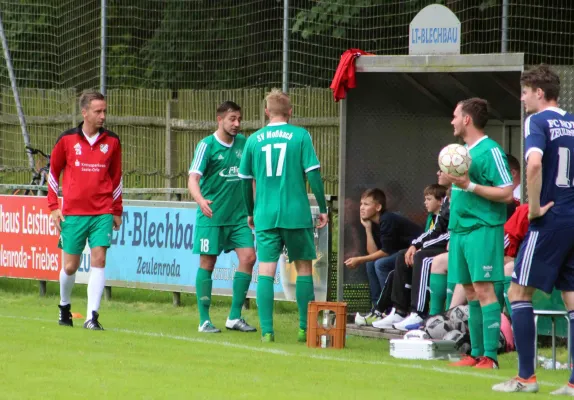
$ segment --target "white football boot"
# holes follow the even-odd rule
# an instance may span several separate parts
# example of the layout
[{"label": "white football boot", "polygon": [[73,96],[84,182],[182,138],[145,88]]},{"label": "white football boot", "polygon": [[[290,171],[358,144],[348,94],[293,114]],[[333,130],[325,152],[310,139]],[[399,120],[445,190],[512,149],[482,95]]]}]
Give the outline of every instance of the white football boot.
[{"label": "white football boot", "polygon": [[505,382],[494,385],[492,388],[493,391],[510,393],[513,392],[525,392],[534,393],[538,392],[539,388],[538,384],[535,378],[533,378],[526,380],[516,377]]},{"label": "white football boot", "polygon": [[400,322],[406,318],[397,314],[395,308],[393,308],[389,315],[382,319],[378,321],[372,322],[372,326],[379,329],[392,329],[393,325]]},{"label": "white football boot", "polygon": [[402,331],[409,331],[406,327],[410,325],[420,324],[424,321],[423,320],[419,315],[418,313],[414,312],[410,313],[406,318],[401,321],[397,323],[393,324],[393,328]]}]

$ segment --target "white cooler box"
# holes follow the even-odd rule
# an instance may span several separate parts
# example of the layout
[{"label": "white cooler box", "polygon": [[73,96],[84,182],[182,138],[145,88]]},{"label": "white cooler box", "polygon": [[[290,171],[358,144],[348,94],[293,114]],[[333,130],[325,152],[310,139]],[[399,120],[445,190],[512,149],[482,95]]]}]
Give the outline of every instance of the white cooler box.
[{"label": "white cooler box", "polygon": [[417,339],[390,339],[390,355],[395,358],[404,359],[432,360],[441,359],[451,359],[460,357],[459,353],[455,347],[455,342],[450,340],[437,340],[425,339],[421,340]]}]

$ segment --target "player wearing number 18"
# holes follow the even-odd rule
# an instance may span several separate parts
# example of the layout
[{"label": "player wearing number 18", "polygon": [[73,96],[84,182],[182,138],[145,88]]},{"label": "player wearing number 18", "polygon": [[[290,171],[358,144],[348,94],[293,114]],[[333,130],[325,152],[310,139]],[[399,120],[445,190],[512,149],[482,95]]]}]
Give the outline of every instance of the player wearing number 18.
[{"label": "player wearing number 18", "polygon": [[[538,392],[538,385],[534,374],[536,333],[532,302],[533,292],[538,289],[550,294],[554,288],[562,291],[562,295],[570,320],[570,343],[574,337],[574,188],[570,158],[574,148],[574,116],[558,107],[557,100],[559,96],[560,82],[556,73],[546,66],[542,65],[523,73],[521,78],[522,98],[526,113],[530,114],[524,122],[526,175],[529,204],[529,229],[521,245],[516,261],[508,296],[512,310],[512,322],[519,362],[518,376],[508,381],[494,386],[494,391],[511,392],[515,391]],[[574,396],[574,370],[567,384],[551,394]],[[574,346],[570,350],[574,355]]]},{"label": "player wearing number 18", "polygon": [[230,314],[226,322],[227,329],[253,333],[256,329],[248,325],[240,314],[250,285],[255,257],[253,234],[246,221],[247,215],[241,192],[241,182],[238,176],[239,165],[246,139],[239,131],[241,119],[241,108],[234,102],[226,101],[217,108],[218,129],[215,133],[201,140],[197,146],[189,172],[188,187],[193,198],[198,204],[194,235],[193,252],[200,255],[200,265],[196,278],[196,285],[198,308],[200,317],[199,332],[208,333],[217,333],[221,332],[211,322],[209,314],[212,290],[212,275],[218,255],[223,251],[228,252],[235,249],[239,260],[239,265],[233,279],[233,294]]},{"label": "player wearing number 18", "polygon": [[[322,179],[319,171],[320,165],[313,146],[310,134],[305,129],[289,124],[292,108],[288,95],[274,88],[266,97],[266,113],[270,121],[268,125],[248,137],[238,175],[243,179],[243,193],[247,208],[249,225],[256,229],[257,251],[259,266],[259,277],[257,289],[257,302],[263,341],[268,342],[274,341],[273,321],[274,279],[278,260],[285,245],[290,261],[294,261],[298,276],[296,282],[296,298],[299,310],[299,341],[305,341],[306,337],[308,303],[314,299],[312,272],[312,260],[316,258],[312,217],[305,182],[306,177],[316,198],[320,211],[318,227],[323,227],[327,224],[326,204]],[[255,201],[253,197],[253,186],[255,186]]]}]

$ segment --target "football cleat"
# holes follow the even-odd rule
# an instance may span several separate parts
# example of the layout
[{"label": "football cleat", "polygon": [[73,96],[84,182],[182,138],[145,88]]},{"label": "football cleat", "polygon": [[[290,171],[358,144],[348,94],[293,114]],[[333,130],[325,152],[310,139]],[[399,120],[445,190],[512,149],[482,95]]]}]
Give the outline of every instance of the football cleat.
[{"label": "football cleat", "polygon": [[392,329],[393,325],[398,323],[405,319],[404,317],[397,314],[395,309],[393,308],[390,314],[388,315],[384,318],[380,320],[376,321],[373,322],[372,326],[379,329]]},{"label": "football cleat", "polygon": [[423,328],[424,324],[423,322],[414,324],[408,325],[405,326],[405,327],[407,331],[416,330]]},{"label": "football cleat", "polygon": [[205,333],[220,333],[221,331],[212,324],[211,321],[207,320],[205,322],[198,327],[198,332]]},{"label": "football cleat", "polygon": [[98,322],[99,315],[96,311],[92,311],[92,318],[84,322],[83,328],[93,330],[104,330],[103,326]]},{"label": "football cleat", "polygon": [[[494,385],[492,388],[493,391],[510,393],[513,392],[527,392],[534,393],[538,392],[539,388],[535,376],[530,377],[532,378],[526,379],[518,377],[513,378],[505,382]],[[551,394],[555,394],[554,392]]]},{"label": "football cleat", "polygon": [[393,325],[393,328],[402,331],[406,331],[410,330],[407,327],[411,325],[415,324],[419,325],[422,324],[423,320],[418,313],[414,312],[411,313],[411,314],[401,321]]},{"label": "football cleat", "polygon": [[564,395],[574,397],[574,385],[573,385],[569,383],[568,384],[550,393],[552,395]]},{"label": "football cleat", "polygon": [[73,321],[71,311],[71,304],[66,304],[68,305],[59,305],[59,322],[58,320],[59,325],[73,327]]},{"label": "football cleat", "polygon": [[478,358],[478,361],[474,368],[485,369],[499,369],[499,367],[498,362],[488,357],[484,356]]},{"label": "football cleat", "polygon": [[275,341],[274,334],[270,333],[267,333],[261,337],[261,341],[264,343],[270,343]]},{"label": "football cleat", "polygon": [[379,321],[383,319],[385,315],[376,310],[371,310],[367,315],[366,313],[363,317],[358,311],[355,317],[355,324],[358,326],[372,326],[373,322]]},{"label": "football cleat", "polygon": [[478,363],[478,359],[471,356],[465,355],[459,361],[449,364],[450,366],[461,367],[473,367],[477,365]]},{"label": "football cleat", "polygon": [[246,321],[242,318],[238,318],[240,319],[236,319],[232,320],[228,319],[227,320],[225,325],[228,330],[235,330],[243,332],[257,332],[256,328],[253,327],[246,323]]}]

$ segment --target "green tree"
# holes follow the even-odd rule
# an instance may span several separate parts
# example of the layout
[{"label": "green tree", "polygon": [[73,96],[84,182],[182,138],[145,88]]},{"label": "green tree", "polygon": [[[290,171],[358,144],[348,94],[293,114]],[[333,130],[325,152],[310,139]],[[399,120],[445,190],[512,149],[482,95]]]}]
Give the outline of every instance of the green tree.
[{"label": "green tree", "polygon": [[[298,32],[304,38],[319,34],[331,35],[336,38],[346,37],[348,29],[368,23],[369,18],[377,7],[386,7],[390,12],[383,16],[384,20],[377,22],[391,23],[399,15],[416,13],[429,4],[441,4],[457,9],[457,0],[407,0],[400,2],[393,0],[319,0],[313,2],[312,7],[298,11],[292,32]],[[497,4],[497,0],[482,0],[472,5],[482,11]]]},{"label": "green tree", "polygon": [[[18,84],[25,87],[47,88],[58,87],[58,44],[56,40],[57,34],[57,0],[49,0],[42,2],[35,0],[4,0],[0,8],[5,32]],[[0,85],[10,85],[3,51],[0,56]]]},{"label": "green tree", "polygon": [[264,1],[240,3],[235,0],[222,0],[215,2],[211,0],[187,1],[167,0],[163,9],[161,20],[152,37],[140,51],[145,64],[145,78],[152,86],[172,89],[183,88],[207,89],[255,86],[268,83],[272,80],[280,80],[281,44],[281,7],[274,2]]},{"label": "green tree", "polygon": [[141,53],[144,47],[154,36],[155,30],[159,27],[165,6],[163,1],[153,0],[110,0],[108,4],[108,19],[107,38],[108,42],[107,53],[107,74],[109,87],[140,87],[153,86],[145,77],[146,68],[143,62]]},{"label": "green tree", "polygon": [[310,8],[299,11],[296,16],[295,22],[293,26],[293,32],[297,32],[305,39],[315,35],[323,34],[332,36],[336,38],[342,38],[346,36],[348,29],[368,23],[368,18],[373,14],[378,15],[372,11],[378,6],[388,6],[393,12],[384,16],[384,21],[377,21],[379,23],[387,22],[397,17],[397,15],[416,12],[428,5],[434,3],[443,4],[445,1],[421,0],[406,0],[402,2],[398,2],[393,0],[317,0]]}]

